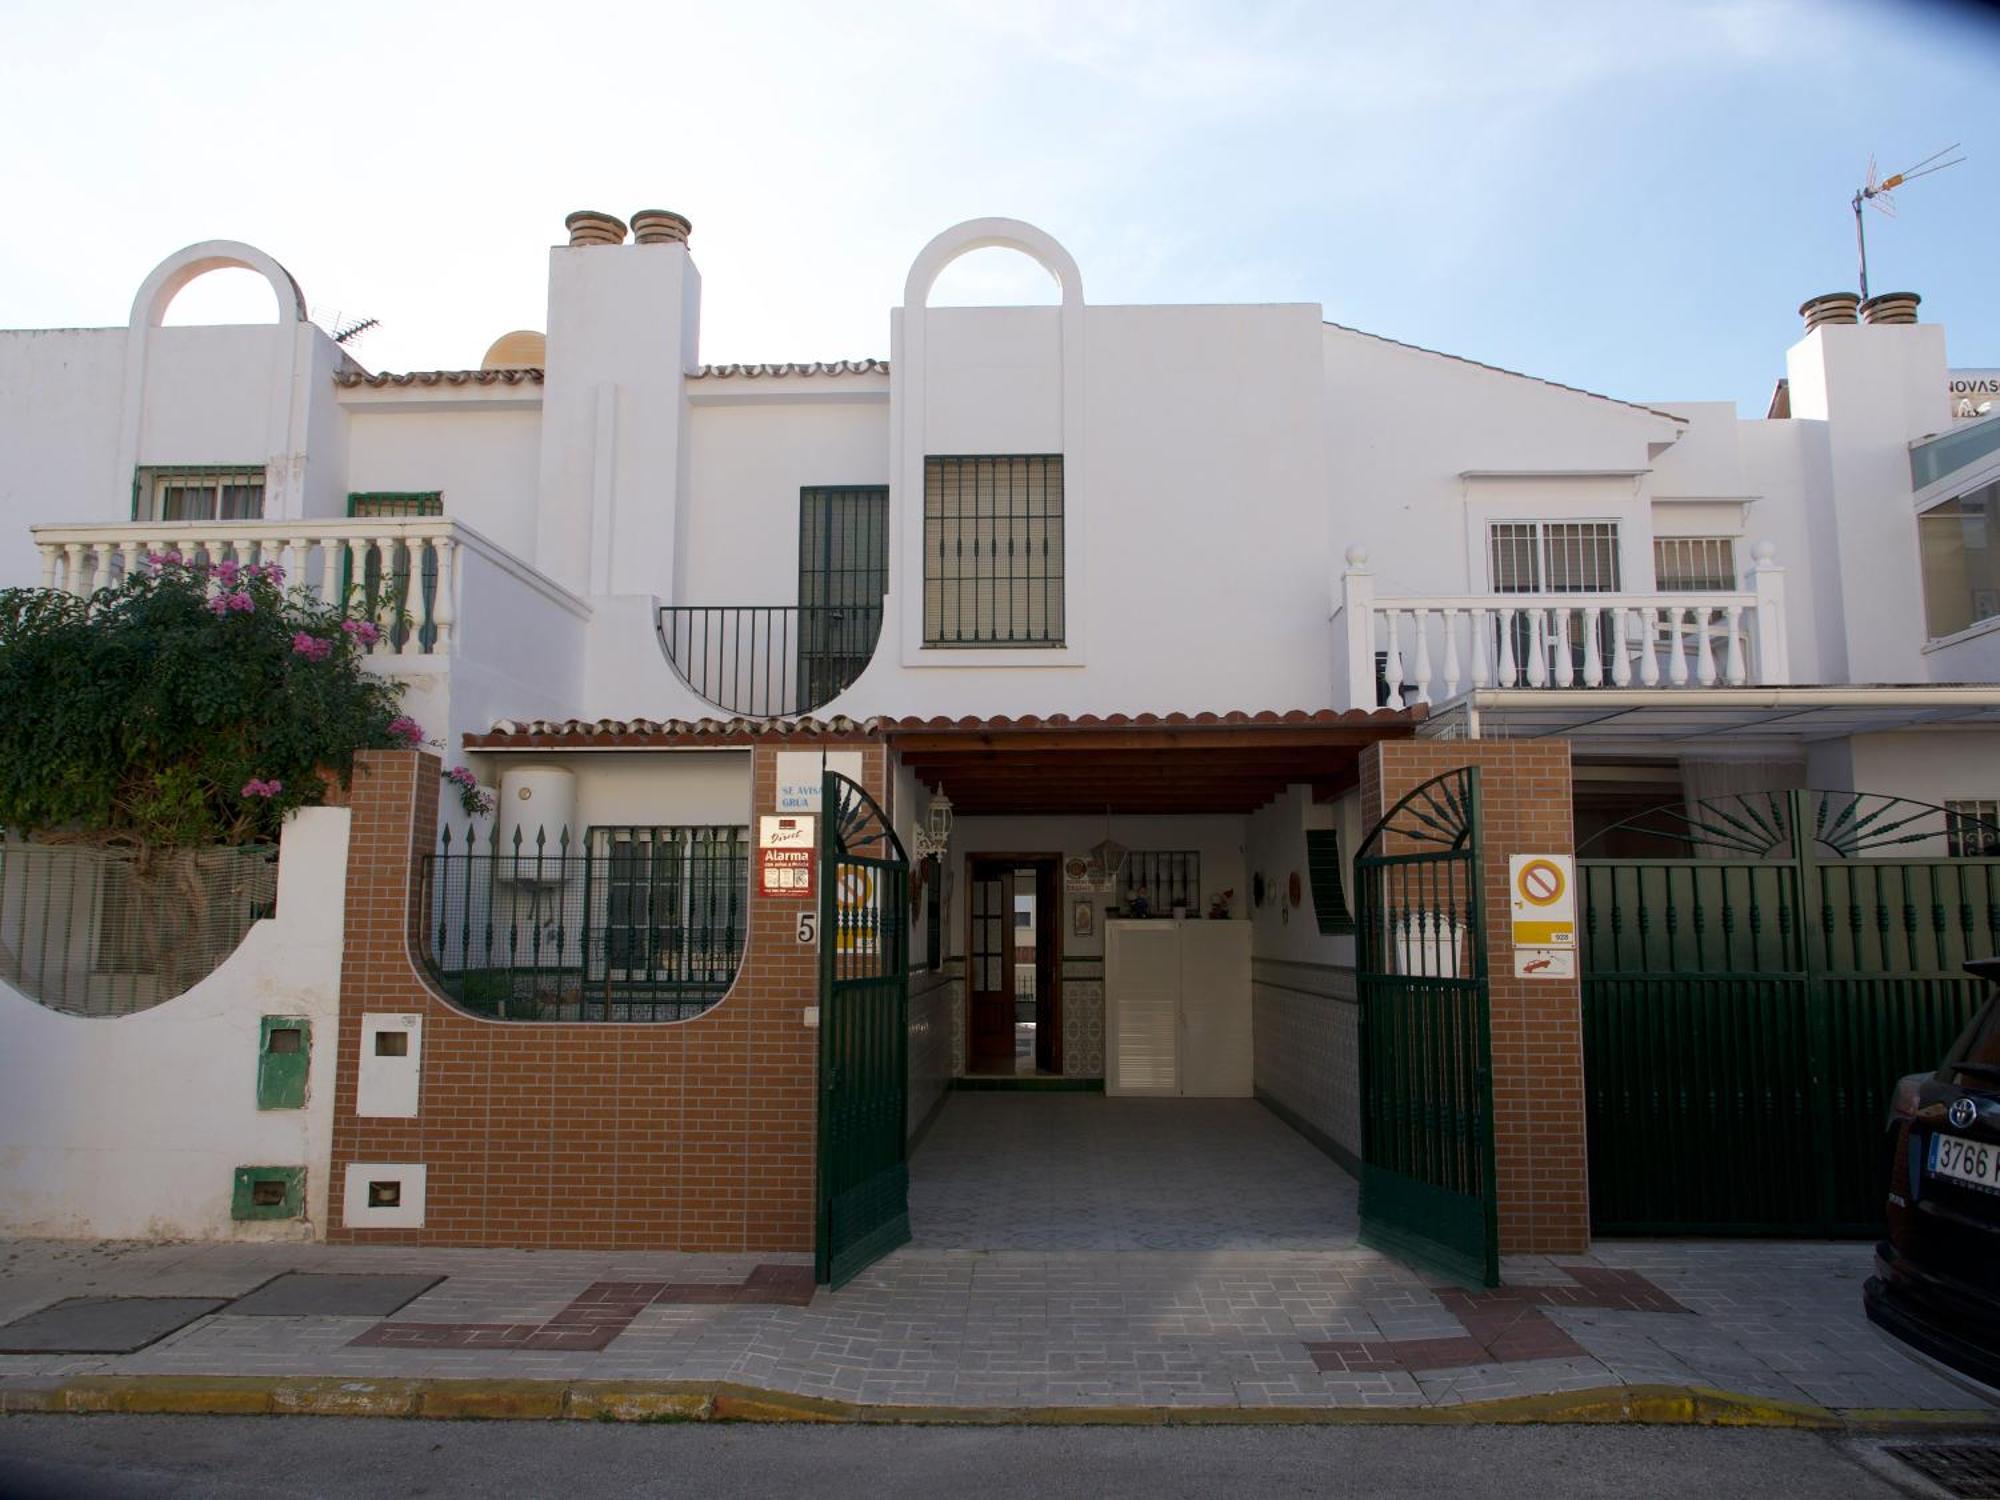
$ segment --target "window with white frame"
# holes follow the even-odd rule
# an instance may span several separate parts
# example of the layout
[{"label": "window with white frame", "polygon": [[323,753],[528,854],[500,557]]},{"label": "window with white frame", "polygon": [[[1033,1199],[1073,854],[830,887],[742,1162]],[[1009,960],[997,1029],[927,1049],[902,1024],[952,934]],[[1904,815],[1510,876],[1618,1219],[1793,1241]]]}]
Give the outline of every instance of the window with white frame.
[{"label": "window with white frame", "polygon": [[263,515],[266,478],[264,466],[148,466],[136,471],[134,489],[134,520],[172,522],[260,519]]},{"label": "window with white frame", "polygon": [[1947,853],[1951,858],[1974,858],[2000,856],[2000,799],[1960,799],[1945,801]]},{"label": "window with white frame", "polygon": [[1491,522],[1489,534],[1492,591],[1499,593],[1614,593],[1622,586],[1617,522],[1576,522],[1541,520]]},{"label": "window with white frame", "polygon": [[1930,508],[1918,517],[1918,536],[1927,632],[1931,639],[1949,636],[2000,614],[2000,538],[1994,535],[1995,516],[2000,516],[2000,480]]},{"label": "window with white frame", "polygon": [[1654,543],[1655,582],[1659,592],[1731,592],[1738,588],[1734,538],[1726,536],[1656,536]]}]

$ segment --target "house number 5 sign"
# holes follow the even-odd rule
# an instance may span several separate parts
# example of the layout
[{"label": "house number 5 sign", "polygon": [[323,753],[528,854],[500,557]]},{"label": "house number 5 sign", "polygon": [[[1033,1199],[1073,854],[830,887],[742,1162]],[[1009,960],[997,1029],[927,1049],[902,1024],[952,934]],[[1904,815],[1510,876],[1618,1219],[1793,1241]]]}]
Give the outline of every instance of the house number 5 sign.
[{"label": "house number 5 sign", "polygon": [[797,913],[795,929],[795,938],[798,944],[811,947],[816,945],[819,914],[815,909],[804,909]]}]

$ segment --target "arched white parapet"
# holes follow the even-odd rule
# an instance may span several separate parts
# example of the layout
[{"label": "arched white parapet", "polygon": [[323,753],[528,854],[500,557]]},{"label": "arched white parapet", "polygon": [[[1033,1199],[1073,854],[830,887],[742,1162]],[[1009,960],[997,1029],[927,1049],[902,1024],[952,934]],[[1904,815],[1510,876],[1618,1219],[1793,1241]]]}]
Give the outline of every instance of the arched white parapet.
[{"label": "arched white parapet", "polygon": [[279,311],[279,321],[307,322],[307,310],[303,293],[287,269],[272,256],[247,243],[217,239],[191,245],[164,259],[149,275],[134,298],[129,327],[159,327],[177,294],[198,277],[219,269],[244,269],[260,275],[271,285]]},{"label": "arched white parapet", "polygon": [[1064,308],[1080,308],[1084,302],[1080,269],[1063,246],[1044,231],[1023,221],[998,216],[965,221],[936,235],[917,256],[907,277],[903,303],[905,309],[925,307],[937,278],[950,264],[968,253],[987,248],[1005,248],[1024,254],[1038,263],[1059,283]]},{"label": "arched white parapet", "polygon": [[[127,331],[116,487],[104,497],[108,515],[125,509],[140,453],[152,368],[152,351],[168,310],[180,291],[204,274],[220,269],[242,269],[263,277],[272,288],[279,314],[276,322],[263,326],[283,351],[283,376],[272,380],[263,401],[261,458],[266,465],[265,519],[290,519],[302,515],[306,436],[310,404],[314,338],[324,338],[309,322],[304,294],[287,269],[271,255],[242,241],[214,240],[190,245],[167,257],[148,275],[135,296]],[[215,461],[238,462],[254,457],[247,447]],[[170,329],[175,337],[204,337],[203,329]]]},{"label": "arched white parapet", "polygon": [[[990,217],[964,221],[933,237],[915,257],[906,280],[903,304],[892,313],[891,401],[892,501],[890,539],[906,586],[891,591],[891,600],[900,599],[899,619],[885,614],[884,635],[894,632],[901,668],[1075,668],[1085,666],[1089,589],[1089,472],[1085,451],[1086,310],[1081,273],[1074,259],[1055,238],[1032,224],[1012,218]],[[923,496],[932,414],[930,322],[933,316],[954,317],[968,310],[928,306],[938,276],[961,257],[988,248],[1006,248],[1031,258],[1049,273],[1061,290],[1060,306],[1031,311],[1055,316],[1057,340],[1053,378],[1061,439],[1053,445],[1064,462],[1063,569],[1066,590],[1064,643],[1057,647],[925,649],[923,635]],[[841,702],[860,701],[864,695],[842,695]]]}]

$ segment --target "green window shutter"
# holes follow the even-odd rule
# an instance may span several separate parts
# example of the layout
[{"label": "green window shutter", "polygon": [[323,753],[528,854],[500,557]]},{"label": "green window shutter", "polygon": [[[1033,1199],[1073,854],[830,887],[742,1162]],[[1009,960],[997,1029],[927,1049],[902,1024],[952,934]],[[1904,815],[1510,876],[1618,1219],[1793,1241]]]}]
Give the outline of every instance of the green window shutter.
[{"label": "green window shutter", "polygon": [[257,1079],[257,1105],[260,1110],[298,1109],[305,1105],[310,1055],[311,1028],[309,1019],[302,1017],[266,1016],[261,1019]]},{"label": "green window shutter", "polygon": [[1325,935],[1352,934],[1355,929],[1343,888],[1342,865],[1337,832],[1333,830],[1307,830],[1306,835],[1309,878],[1319,932]]},{"label": "green window shutter", "polygon": [[236,1221],[278,1220],[303,1217],[303,1194],[306,1168],[302,1166],[245,1166],[234,1169],[231,1216]]}]

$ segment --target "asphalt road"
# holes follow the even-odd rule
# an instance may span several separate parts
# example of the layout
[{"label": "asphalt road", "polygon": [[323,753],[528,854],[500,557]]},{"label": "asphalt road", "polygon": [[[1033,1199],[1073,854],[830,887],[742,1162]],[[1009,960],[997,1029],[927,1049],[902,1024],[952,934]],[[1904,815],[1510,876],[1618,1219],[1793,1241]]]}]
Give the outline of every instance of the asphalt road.
[{"label": "asphalt road", "polygon": [[703,1496],[925,1497],[990,1496],[1277,1496],[1299,1494],[1436,1497],[1599,1497],[1839,1496],[1844,1500],[1940,1494],[1863,1443],[1797,1432],[1583,1427],[1154,1429],[783,1427],[99,1415],[0,1417],[0,1496],[7,1500],[251,1500],[299,1497],[488,1497]]}]

